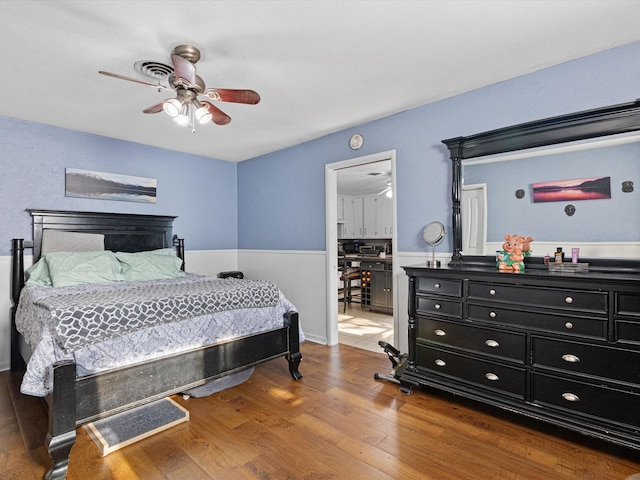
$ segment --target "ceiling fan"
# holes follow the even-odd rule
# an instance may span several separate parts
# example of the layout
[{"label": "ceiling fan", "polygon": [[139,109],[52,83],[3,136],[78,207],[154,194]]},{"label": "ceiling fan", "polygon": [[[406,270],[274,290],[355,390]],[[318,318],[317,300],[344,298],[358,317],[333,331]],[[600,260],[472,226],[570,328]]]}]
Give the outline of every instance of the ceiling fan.
[{"label": "ceiling fan", "polygon": [[[144,109],[143,112],[149,114],[163,111],[173,118],[175,123],[184,126],[191,126],[194,133],[196,123],[204,124],[210,121],[218,125],[226,125],[231,121],[231,117],[207,100],[255,105],[261,101],[258,93],[252,90],[206,88],[203,79],[197,75],[195,65],[200,58],[200,50],[192,45],[180,45],[175,47],[171,55],[171,61],[174,71],[167,76],[168,86],[157,83],[152,83],[122,75],[104,71],[99,71],[100,74],[153,87],[159,90],[174,91],[176,94],[175,98],[168,98],[157,104]],[[208,97],[203,101],[200,96]]]}]

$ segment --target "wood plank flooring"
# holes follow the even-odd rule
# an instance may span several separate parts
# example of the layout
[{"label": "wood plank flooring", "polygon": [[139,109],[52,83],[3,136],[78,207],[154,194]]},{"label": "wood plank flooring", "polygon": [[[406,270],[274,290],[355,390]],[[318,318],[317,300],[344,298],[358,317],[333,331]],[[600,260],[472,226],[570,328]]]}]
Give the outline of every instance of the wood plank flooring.
[{"label": "wood plank flooring", "polygon": [[[302,345],[303,360],[300,369],[305,377],[298,383],[289,378],[286,362],[281,358],[257,367],[250,380],[239,386],[202,399],[172,397],[190,411],[190,421],[103,457],[81,427],[71,454],[68,480],[197,479],[317,479],[550,480],[575,479],[621,480],[640,471],[640,454],[577,434],[434,391],[417,391],[410,395],[400,394],[397,385],[372,379],[375,372],[388,373],[390,364],[385,355],[342,345],[331,348],[307,342]],[[43,443],[47,421],[41,400],[19,394],[15,375],[3,371],[0,376],[0,479],[41,479],[50,464]]]}]

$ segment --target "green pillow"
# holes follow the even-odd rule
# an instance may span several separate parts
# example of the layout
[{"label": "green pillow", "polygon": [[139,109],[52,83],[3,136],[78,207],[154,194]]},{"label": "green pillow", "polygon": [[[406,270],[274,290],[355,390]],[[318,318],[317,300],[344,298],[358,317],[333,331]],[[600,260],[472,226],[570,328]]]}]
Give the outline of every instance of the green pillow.
[{"label": "green pillow", "polygon": [[57,287],[68,286],[91,283],[106,283],[120,281],[124,280],[120,263],[113,252],[109,251],[91,251],[89,252],[56,252],[48,254],[45,258],[48,265],[53,287]]},{"label": "green pillow", "polygon": [[[185,272],[181,271],[182,260],[173,254],[172,249],[163,249],[149,252],[140,252],[134,253],[118,252],[115,254],[121,265],[121,270],[124,280],[131,281],[143,281],[175,278],[185,276]],[[172,252],[167,256],[166,251]]]},{"label": "green pillow", "polygon": [[30,286],[51,286],[52,282],[47,262],[44,258],[42,258],[26,270],[28,280],[25,283],[25,285]]}]

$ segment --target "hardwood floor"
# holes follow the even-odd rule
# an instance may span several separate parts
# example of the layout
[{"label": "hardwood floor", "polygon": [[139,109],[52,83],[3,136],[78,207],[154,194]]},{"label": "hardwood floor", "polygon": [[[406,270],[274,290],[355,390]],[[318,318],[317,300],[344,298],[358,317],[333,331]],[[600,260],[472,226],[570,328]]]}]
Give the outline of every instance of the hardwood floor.
[{"label": "hardwood floor", "polygon": [[[251,378],[244,384],[205,398],[184,400],[180,395],[172,397],[190,411],[190,421],[103,457],[81,427],[71,454],[68,480],[195,479],[399,479],[468,480],[507,479],[546,480],[577,479],[620,480],[640,471],[639,451],[628,450],[478,404],[431,391],[417,391],[410,395],[400,394],[397,385],[372,379],[375,372],[388,373],[391,366],[385,355],[343,345],[331,348],[307,342],[302,345],[303,359],[300,370],[305,376],[299,383],[290,379],[285,360],[277,359],[257,367]],[[50,464],[43,443],[47,421],[41,400],[19,394],[15,376],[3,371],[0,375],[0,479],[41,479]]]},{"label": "hardwood floor", "polygon": [[348,305],[344,313],[342,304],[340,304],[338,314],[338,340],[340,344],[349,345],[380,353],[384,353],[377,341],[381,340],[394,345],[393,316],[366,310],[361,308],[359,304],[354,304]]}]

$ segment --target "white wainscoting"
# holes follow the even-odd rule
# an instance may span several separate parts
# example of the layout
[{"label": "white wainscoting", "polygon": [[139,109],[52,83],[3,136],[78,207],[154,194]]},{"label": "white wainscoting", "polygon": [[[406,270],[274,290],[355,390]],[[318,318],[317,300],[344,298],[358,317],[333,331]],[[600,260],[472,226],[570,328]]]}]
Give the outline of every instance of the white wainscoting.
[{"label": "white wainscoting", "polygon": [[[238,269],[244,271],[246,278],[259,278],[275,282],[287,297],[295,304],[299,311],[301,323],[307,339],[320,344],[327,344],[328,335],[327,288],[326,270],[327,254],[323,251],[285,251],[241,250],[238,254]],[[431,253],[397,253],[393,264],[399,267],[394,269],[394,288],[399,292],[395,295],[394,314],[398,321],[398,345],[394,345],[404,352],[408,351],[408,280],[401,265],[426,265],[427,260],[431,260]],[[451,253],[435,255],[444,265],[450,261]]]},{"label": "white wainscoting", "polygon": [[[10,349],[11,327],[10,310],[12,303],[10,293],[11,271],[11,256],[2,256],[0,259],[0,371],[10,369]],[[29,264],[32,262],[29,257]]]},{"label": "white wainscoting", "polygon": [[327,344],[326,269],[326,252],[322,251],[276,250],[238,250],[238,270],[242,270],[246,278],[261,279],[270,281],[276,284],[284,294],[296,307],[299,313],[299,319],[307,340],[323,344]]},{"label": "white wainscoting", "polygon": [[216,277],[219,272],[238,270],[238,251],[234,249],[227,250],[185,251],[185,268],[186,272]]},{"label": "white wainscoting", "polygon": [[[10,316],[11,300],[10,296],[11,256],[0,256],[0,371],[10,369],[10,349],[11,321]],[[215,276],[221,271],[238,270],[237,250],[232,249],[228,250],[185,251],[186,271],[193,273]],[[24,260],[27,267],[32,264],[32,255],[25,255]]]},{"label": "white wainscoting", "polygon": [[[242,270],[247,278],[259,278],[275,282],[286,296],[292,301],[299,311],[301,324],[306,336],[307,340],[322,344],[327,344],[328,313],[327,306],[326,251],[221,250],[193,251],[187,250],[185,254],[186,270],[193,273],[215,276],[221,271]],[[431,253],[398,253],[394,262],[398,266],[394,280],[394,287],[397,291],[394,310],[398,323],[398,348],[404,352],[408,350],[407,332],[408,314],[408,284],[406,275],[400,267],[404,265],[426,265],[426,261],[431,258]],[[0,370],[8,370],[10,366],[10,256],[0,257],[0,296]],[[450,260],[450,254],[438,254],[437,258],[445,264]],[[25,265],[31,265],[31,256],[25,256]]]}]

